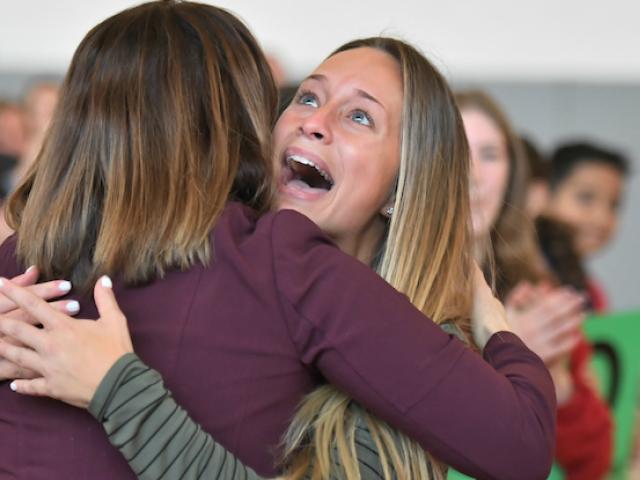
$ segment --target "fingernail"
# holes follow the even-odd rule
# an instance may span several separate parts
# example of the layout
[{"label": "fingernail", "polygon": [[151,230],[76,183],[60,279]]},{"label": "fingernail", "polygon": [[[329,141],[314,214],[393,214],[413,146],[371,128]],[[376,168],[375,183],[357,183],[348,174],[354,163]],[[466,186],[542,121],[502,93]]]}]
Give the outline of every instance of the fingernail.
[{"label": "fingernail", "polygon": [[109,276],[105,275],[101,277],[100,281],[102,286],[106,288],[112,288],[112,282]]},{"label": "fingernail", "polygon": [[25,273],[29,273],[31,271],[35,268],[35,265],[33,265],[29,266],[26,270]]},{"label": "fingernail", "polygon": [[4,285],[4,279],[2,278],[0,278],[0,287],[1,289]]},{"label": "fingernail", "polygon": [[64,280],[66,281],[61,281],[58,286],[59,290],[63,292],[68,292],[71,290],[72,286],[71,282]]},{"label": "fingernail", "polygon": [[15,381],[14,381],[10,383],[10,389],[15,392],[16,390],[17,392],[17,386]]},{"label": "fingernail", "polygon": [[71,313],[76,313],[80,310],[80,306],[78,301],[72,300],[74,301],[69,301],[66,305],[66,310]]}]

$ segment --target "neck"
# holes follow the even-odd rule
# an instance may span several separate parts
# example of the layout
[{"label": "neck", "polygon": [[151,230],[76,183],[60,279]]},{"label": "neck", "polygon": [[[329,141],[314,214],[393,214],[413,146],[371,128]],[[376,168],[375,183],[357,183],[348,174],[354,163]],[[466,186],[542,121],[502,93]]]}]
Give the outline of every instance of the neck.
[{"label": "neck", "polygon": [[385,222],[379,218],[375,218],[368,226],[356,235],[350,235],[331,238],[342,251],[356,258],[363,263],[371,267],[378,248],[385,234],[386,228]]}]

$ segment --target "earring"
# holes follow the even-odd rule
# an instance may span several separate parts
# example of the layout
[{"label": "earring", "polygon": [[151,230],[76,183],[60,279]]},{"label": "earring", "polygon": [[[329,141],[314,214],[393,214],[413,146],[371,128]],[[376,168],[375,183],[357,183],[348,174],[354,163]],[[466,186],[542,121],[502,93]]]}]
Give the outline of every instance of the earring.
[{"label": "earring", "polygon": [[391,217],[394,211],[394,207],[392,206],[388,206],[385,212],[389,218],[390,217]]}]

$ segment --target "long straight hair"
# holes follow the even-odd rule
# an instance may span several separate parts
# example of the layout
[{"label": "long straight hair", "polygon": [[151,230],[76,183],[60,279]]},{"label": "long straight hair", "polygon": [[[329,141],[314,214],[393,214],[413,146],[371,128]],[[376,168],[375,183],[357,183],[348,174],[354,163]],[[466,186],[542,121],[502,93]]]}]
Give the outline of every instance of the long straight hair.
[{"label": "long straight hair", "polygon": [[188,268],[196,262],[208,263],[210,256],[208,235],[229,198],[236,199],[260,210],[268,209],[272,193],[272,168],[270,158],[270,136],[276,115],[277,93],[268,65],[253,36],[237,18],[220,8],[191,2],[157,1],[130,8],[100,23],[87,34],[74,54],[48,136],[31,170],[8,202],[8,220],[18,234],[17,256],[23,263],[37,265],[46,278],[69,278],[79,290],[87,290],[100,274],[118,275],[129,284],[148,281],[161,276],[168,268]]},{"label": "long straight hair", "polygon": [[[392,286],[406,295],[415,306],[437,323],[449,322],[468,333],[473,295],[471,268],[472,242],[468,193],[469,157],[464,127],[452,94],[445,80],[433,65],[417,50],[403,41],[383,36],[348,42],[331,55],[348,50],[366,47],[386,52],[396,60],[402,73],[404,95],[402,117],[400,164],[395,193],[393,214],[373,267]],[[360,478],[356,456],[356,417],[363,418],[371,432],[386,478],[442,478],[446,476],[444,466],[438,463],[415,442],[377,419],[360,407],[355,409],[348,397],[331,386],[324,386],[309,394],[300,406],[285,439],[285,464],[289,465],[288,477],[324,479],[336,474],[335,468],[341,469],[342,477],[351,480]]]},{"label": "long straight hair", "polygon": [[492,255],[486,257],[482,266],[486,276],[495,275],[495,286],[499,298],[504,299],[511,289],[519,282],[525,280],[535,283],[548,276],[540,266],[540,255],[537,243],[534,224],[528,216],[525,208],[528,172],[524,146],[519,138],[514,132],[506,115],[494,100],[484,92],[478,90],[458,91],[455,96],[460,111],[470,110],[477,111],[492,121],[503,135],[508,155],[509,171],[507,187],[499,214],[490,229],[489,243]]}]

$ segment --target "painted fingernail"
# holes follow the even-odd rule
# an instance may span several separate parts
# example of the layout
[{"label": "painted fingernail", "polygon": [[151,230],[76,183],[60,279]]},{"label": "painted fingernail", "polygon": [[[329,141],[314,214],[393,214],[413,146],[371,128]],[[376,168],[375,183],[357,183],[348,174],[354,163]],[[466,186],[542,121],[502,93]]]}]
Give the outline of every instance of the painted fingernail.
[{"label": "painted fingernail", "polygon": [[63,292],[68,292],[71,290],[72,286],[71,282],[64,280],[66,281],[61,281],[58,286],[59,290]]},{"label": "painted fingernail", "polygon": [[29,266],[26,270],[25,273],[29,273],[31,271],[35,268],[35,265],[33,265]]},{"label": "painted fingernail", "polygon": [[14,381],[10,383],[10,389],[15,392],[16,390],[17,392],[17,386],[15,381]]},{"label": "painted fingernail", "polygon": [[79,302],[74,300],[69,302],[66,305],[66,310],[71,313],[75,313],[79,312],[80,308]]},{"label": "painted fingernail", "polygon": [[112,288],[112,282],[109,276],[105,275],[101,277],[100,281],[102,286],[106,288]]}]

